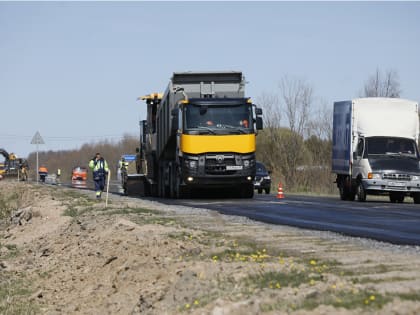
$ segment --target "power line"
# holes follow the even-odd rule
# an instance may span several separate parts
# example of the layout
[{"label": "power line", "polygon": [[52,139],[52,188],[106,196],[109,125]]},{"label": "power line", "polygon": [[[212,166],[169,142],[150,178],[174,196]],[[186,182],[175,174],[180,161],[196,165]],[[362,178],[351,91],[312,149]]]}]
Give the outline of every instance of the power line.
[{"label": "power line", "polygon": [[[100,139],[111,139],[109,138],[118,139],[122,139],[126,137],[127,136],[135,136],[130,134],[124,135],[117,135],[113,134],[115,135],[91,135],[69,136],[43,136],[44,139],[52,141],[68,141],[79,140]],[[26,135],[8,134],[0,134],[0,139],[9,139],[13,140],[18,139],[30,139],[33,137],[31,136]]]}]

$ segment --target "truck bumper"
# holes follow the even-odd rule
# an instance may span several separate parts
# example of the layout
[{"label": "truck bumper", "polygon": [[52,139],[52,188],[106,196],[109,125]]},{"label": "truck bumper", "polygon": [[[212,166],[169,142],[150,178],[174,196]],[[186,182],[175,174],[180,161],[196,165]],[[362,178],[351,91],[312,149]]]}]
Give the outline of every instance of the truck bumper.
[{"label": "truck bumper", "polygon": [[250,175],[248,176],[207,176],[203,177],[190,175],[189,177],[188,175],[183,178],[184,182],[187,186],[196,187],[203,186],[215,188],[221,188],[230,186],[253,185],[253,181],[254,177]]},{"label": "truck bumper", "polygon": [[378,194],[382,192],[386,193],[387,192],[404,192],[408,193],[415,192],[420,192],[420,181],[402,181],[394,180],[372,179],[363,179],[362,182],[365,189],[369,193],[374,193]]},{"label": "truck bumper", "polygon": [[[241,154],[221,153],[219,154],[213,153],[211,154],[194,155],[185,156],[182,165],[182,178],[184,183],[189,186],[202,186],[220,188],[231,186],[253,185],[256,171],[255,164],[255,154]],[[191,167],[191,161],[192,163],[195,167]]]}]

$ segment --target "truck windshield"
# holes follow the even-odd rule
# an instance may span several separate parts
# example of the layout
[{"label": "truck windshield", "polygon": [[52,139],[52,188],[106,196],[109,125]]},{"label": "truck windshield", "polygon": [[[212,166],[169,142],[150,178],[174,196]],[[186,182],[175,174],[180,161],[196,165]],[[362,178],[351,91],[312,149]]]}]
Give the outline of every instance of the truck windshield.
[{"label": "truck windshield", "polygon": [[252,112],[252,108],[250,104],[228,105],[209,105],[211,106],[189,104],[185,109],[185,123],[184,127],[187,132],[209,133],[218,134],[247,133],[252,132],[253,128]]},{"label": "truck windshield", "polygon": [[402,155],[417,158],[417,151],[415,141],[411,139],[392,137],[391,138],[385,137],[371,137],[366,139],[368,157],[370,155]]}]

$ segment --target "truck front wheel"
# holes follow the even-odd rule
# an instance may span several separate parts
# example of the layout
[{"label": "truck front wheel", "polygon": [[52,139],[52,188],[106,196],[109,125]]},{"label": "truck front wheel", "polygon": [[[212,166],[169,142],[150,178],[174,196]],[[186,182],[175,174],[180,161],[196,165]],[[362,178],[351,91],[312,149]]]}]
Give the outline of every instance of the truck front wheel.
[{"label": "truck front wheel", "polygon": [[393,192],[392,191],[389,195],[390,201],[392,203],[403,203],[404,201],[404,197],[405,197],[403,193]]},{"label": "truck front wheel", "polygon": [[413,199],[415,204],[420,204],[420,193],[414,193],[413,195]]},{"label": "truck front wheel", "polygon": [[254,194],[254,189],[253,184],[249,185],[244,185],[240,191],[240,197],[243,198],[253,198]]},{"label": "truck front wheel", "polygon": [[365,202],[366,200],[366,192],[363,185],[361,181],[358,181],[356,193],[358,201],[361,202]]}]

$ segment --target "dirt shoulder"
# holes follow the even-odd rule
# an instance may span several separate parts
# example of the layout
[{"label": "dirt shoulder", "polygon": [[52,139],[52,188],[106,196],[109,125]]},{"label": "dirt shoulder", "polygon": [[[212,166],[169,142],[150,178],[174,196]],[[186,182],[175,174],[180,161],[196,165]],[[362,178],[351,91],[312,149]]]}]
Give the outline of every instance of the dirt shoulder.
[{"label": "dirt shoulder", "polygon": [[420,314],[420,254],[418,249],[400,247],[324,233],[258,223],[243,218],[221,215],[216,212],[177,206],[168,206],[156,202],[113,195],[108,206],[93,199],[93,193],[65,188],[3,181],[0,185],[0,205],[3,209],[20,208],[30,209],[34,216],[22,225],[11,224],[3,218],[0,233],[0,313],[14,314],[29,313],[53,314],[315,314]]}]

